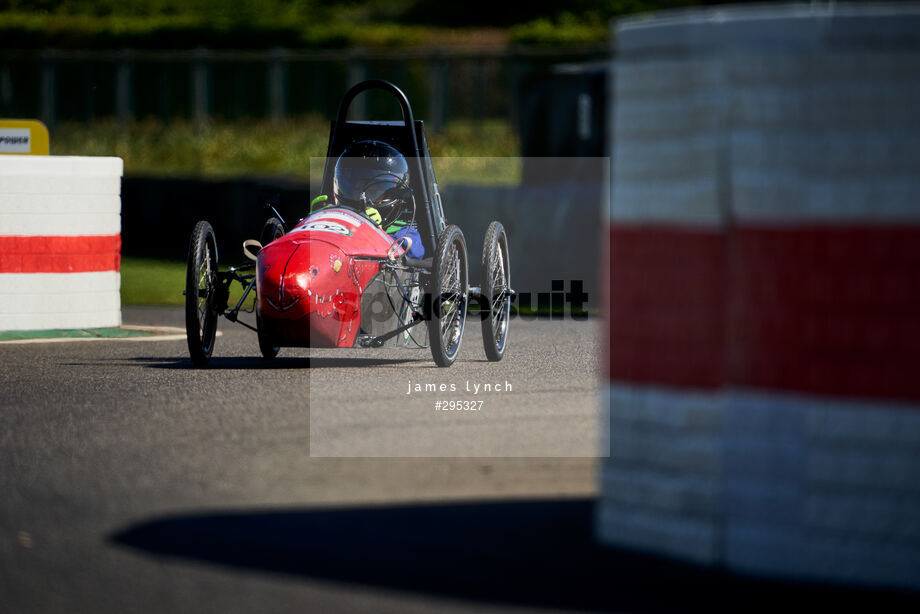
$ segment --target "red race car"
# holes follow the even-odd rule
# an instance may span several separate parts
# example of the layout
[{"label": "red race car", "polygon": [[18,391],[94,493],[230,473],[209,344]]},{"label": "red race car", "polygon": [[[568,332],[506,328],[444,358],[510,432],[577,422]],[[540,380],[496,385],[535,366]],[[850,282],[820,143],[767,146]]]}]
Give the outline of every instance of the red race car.
[{"label": "red race car", "polygon": [[[387,81],[371,80],[356,85],[345,94],[331,128],[322,192],[318,209],[289,229],[277,211],[266,221],[259,241],[244,241],[244,254],[253,262],[219,271],[214,230],[206,220],[197,223],[190,239],[186,285],[186,324],[189,352],[195,366],[206,366],[213,352],[219,315],[255,330],[263,357],[273,359],[282,347],[381,347],[388,342],[403,347],[429,347],[436,364],[449,367],[458,356],[471,299],[478,303],[486,355],[491,361],[501,360],[507,347],[511,298],[508,237],[501,223],[493,220],[485,235],[482,256],[484,279],[481,287],[469,286],[466,241],[460,228],[446,223],[422,122],[414,119],[408,100],[401,90]],[[354,97],[371,88],[391,93],[401,106],[403,122],[345,121]],[[256,327],[240,321],[238,316],[251,292],[255,292]],[[229,307],[229,287],[235,281],[244,286],[243,296],[233,308]]]}]

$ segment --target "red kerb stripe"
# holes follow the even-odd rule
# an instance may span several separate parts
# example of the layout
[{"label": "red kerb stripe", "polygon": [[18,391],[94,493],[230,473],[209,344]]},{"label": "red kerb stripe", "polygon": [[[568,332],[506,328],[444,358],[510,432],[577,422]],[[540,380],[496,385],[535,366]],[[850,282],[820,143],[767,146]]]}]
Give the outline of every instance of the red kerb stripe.
[{"label": "red kerb stripe", "polygon": [[724,286],[723,265],[724,237],[716,233],[690,232],[681,229],[613,227],[610,238],[610,316],[609,320],[610,346],[609,362],[611,379],[664,385],[713,388],[722,384],[722,365]]},{"label": "red kerb stripe", "polygon": [[920,227],[735,227],[721,233],[668,228],[615,226],[610,230],[610,379],[618,381],[705,388],[732,386],[798,391],[839,396],[920,399]]},{"label": "red kerb stripe", "polygon": [[116,271],[120,271],[120,256],[121,240],[120,235],[105,235],[103,236],[0,236],[0,273],[54,273]]}]

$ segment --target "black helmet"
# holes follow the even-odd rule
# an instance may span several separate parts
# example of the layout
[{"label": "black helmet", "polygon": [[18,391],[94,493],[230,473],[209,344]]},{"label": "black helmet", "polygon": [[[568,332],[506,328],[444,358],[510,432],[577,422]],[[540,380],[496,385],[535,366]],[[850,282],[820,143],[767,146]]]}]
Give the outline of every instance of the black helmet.
[{"label": "black helmet", "polygon": [[381,141],[368,140],[357,142],[347,147],[338,159],[335,166],[333,191],[336,203],[363,211],[368,207],[375,207],[382,215],[384,228],[399,216],[408,199],[409,191],[409,166],[404,156],[394,147]]}]

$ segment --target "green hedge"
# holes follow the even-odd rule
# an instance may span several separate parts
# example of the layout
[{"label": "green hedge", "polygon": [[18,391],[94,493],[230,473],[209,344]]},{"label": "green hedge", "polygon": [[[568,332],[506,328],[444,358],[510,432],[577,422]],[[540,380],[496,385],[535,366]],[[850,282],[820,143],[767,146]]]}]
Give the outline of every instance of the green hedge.
[{"label": "green hedge", "polygon": [[645,12],[683,7],[701,4],[700,0],[595,0],[586,3],[580,0],[572,0],[573,4],[568,7],[575,12],[564,11],[556,13],[554,17],[541,17],[513,26],[510,30],[509,42],[522,45],[546,46],[567,45],[592,45],[608,41],[610,20],[616,17]]},{"label": "green hedge", "polygon": [[439,0],[352,0],[343,3],[326,0],[241,0],[229,3],[224,0],[0,0],[0,36],[6,49],[34,49],[50,47],[65,49],[189,49],[198,47],[219,48],[311,48],[448,46],[474,44],[477,38],[520,45],[593,45],[607,41],[609,19],[622,15],[702,3],[701,0],[570,0],[561,11],[557,2],[535,0],[526,7],[497,5],[490,0],[469,0],[463,3],[445,3]]},{"label": "green hedge", "polygon": [[[437,41],[442,33],[436,28],[421,26],[403,26],[388,23],[364,24],[297,22],[284,23],[268,22],[242,22],[189,15],[152,17],[67,15],[0,12],[0,37],[7,49],[32,49],[49,48],[72,49],[190,49],[199,47],[243,49],[294,48],[341,48],[358,46],[379,47],[409,47]],[[453,31],[445,31],[446,35],[457,38]]]},{"label": "green hedge", "polygon": [[522,45],[591,45],[605,42],[608,38],[608,28],[607,23],[599,20],[582,21],[569,15],[556,20],[543,18],[513,27],[510,31],[510,42]]},{"label": "green hedge", "polygon": [[[266,49],[278,47],[301,49],[330,49],[354,47],[397,48],[425,46],[435,47],[461,45],[477,37],[479,32],[419,25],[409,26],[393,23],[355,24],[336,22],[243,23],[224,19],[204,18],[192,15],[151,17],[67,15],[0,12],[0,38],[7,49],[37,49],[48,48],[71,49],[191,49],[201,47],[220,49]],[[603,43],[607,38],[608,29],[605,21],[591,21],[538,19],[515,27],[496,37],[494,28],[488,32],[489,42],[504,41],[522,45],[575,45]]]}]

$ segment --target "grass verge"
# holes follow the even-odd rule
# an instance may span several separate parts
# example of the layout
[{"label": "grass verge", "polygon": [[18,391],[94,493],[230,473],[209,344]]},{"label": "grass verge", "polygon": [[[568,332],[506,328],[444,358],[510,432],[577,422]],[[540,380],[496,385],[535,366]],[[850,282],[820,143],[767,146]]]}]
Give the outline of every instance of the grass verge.
[{"label": "grass verge", "polygon": [[[181,293],[185,289],[186,273],[186,262],[177,261],[130,257],[123,257],[121,261],[121,297],[122,305],[171,305],[180,306],[185,304],[185,296]],[[242,295],[244,289],[235,282],[231,287],[229,304],[233,307]],[[247,300],[246,309],[251,308],[251,300]]]},{"label": "grass verge", "polygon": [[123,305],[184,305],[184,298],[182,291],[185,286],[186,264],[180,261],[172,261],[123,257],[121,263],[121,297]]}]

